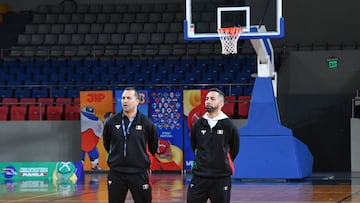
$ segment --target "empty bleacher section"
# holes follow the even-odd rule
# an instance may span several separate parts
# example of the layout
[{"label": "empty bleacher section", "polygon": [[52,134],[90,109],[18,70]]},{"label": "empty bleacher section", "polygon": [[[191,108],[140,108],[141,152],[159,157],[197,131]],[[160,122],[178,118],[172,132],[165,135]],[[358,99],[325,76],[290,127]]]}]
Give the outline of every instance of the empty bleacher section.
[{"label": "empty bleacher section", "polygon": [[220,46],[219,42],[207,42],[207,45],[201,45],[201,42],[195,43],[188,43],[183,38],[183,33],[184,7],[183,3],[160,3],[156,4],[94,4],[86,5],[82,4],[76,5],[69,4],[63,5],[39,5],[36,11],[33,13],[31,22],[26,25],[24,32],[18,35],[16,44],[12,46],[9,55],[11,57],[40,58],[40,59],[55,58],[80,58],[85,57],[108,58],[120,57],[121,58],[165,58],[158,53],[166,51],[166,58],[176,58],[196,56],[201,56],[208,57],[208,54],[220,53]]},{"label": "empty bleacher section", "polygon": [[[240,99],[244,96],[250,96],[254,79],[250,76],[256,72],[256,56],[252,53],[246,55],[222,56],[220,41],[203,41],[189,42],[184,40],[183,33],[184,7],[183,3],[150,3],[144,4],[80,4],[40,5],[30,14],[11,14],[23,16],[12,33],[12,41],[5,38],[0,39],[2,43],[6,39],[12,45],[3,47],[0,65],[0,120],[35,120],[39,119],[58,120],[79,119],[79,92],[83,90],[118,90],[130,85],[142,89],[201,89],[215,86],[220,88],[229,96],[224,110],[233,118],[246,118],[247,112],[248,105],[239,104],[248,102],[249,97]],[[205,16],[199,16],[204,22],[204,27],[209,18]],[[10,104],[4,104],[8,98],[16,99]],[[4,27],[0,26],[0,34],[4,33]],[[48,97],[51,101],[43,100]],[[33,98],[28,100],[24,98]]]}]

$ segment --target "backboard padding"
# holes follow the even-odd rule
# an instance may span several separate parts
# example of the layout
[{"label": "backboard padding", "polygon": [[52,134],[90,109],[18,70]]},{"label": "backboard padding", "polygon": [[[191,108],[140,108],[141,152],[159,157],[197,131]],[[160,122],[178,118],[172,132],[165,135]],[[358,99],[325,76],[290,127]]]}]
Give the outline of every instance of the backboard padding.
[{"label": "backboard padding", "polygon": [[[240,39],[272,38],[279,38],[283,37],[283,23],[284,25],[282,14],[282,0],[227,0],[223,1],[207,0],[186,0],[186,18],[184,22],[185,27],[184,32],[185,39],[190,40],[218,40],[217,29],[217,8],[222,7],[243,7],[247,6],[250,7],[250,18],[251,32],[246,32],[242,33]],[[242,26],[246,22],[245,13],[237,12],[225,12],[227,13],[221,16],[222,20],[222,27]],[[260,26],[262,31],[259,31]]]}]

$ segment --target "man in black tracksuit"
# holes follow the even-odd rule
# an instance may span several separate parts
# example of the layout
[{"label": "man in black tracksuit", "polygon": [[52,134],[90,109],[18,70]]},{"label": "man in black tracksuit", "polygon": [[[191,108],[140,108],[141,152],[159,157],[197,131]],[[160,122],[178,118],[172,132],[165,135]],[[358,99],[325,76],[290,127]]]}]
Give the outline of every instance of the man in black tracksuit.
[{"label": "man in black tracksuit", "polygon": [[139,103],[139,93],[133,88],[126,88],[122,95],[122,112],[116,114],[109,118],[105,123],[103,134],[103,141],[105,149],[108,153],[108,157],[107,161],[110,168],[108,176],[108,185],[109,203],[121,203],[125,202],[126,196],[129,189],[135,202],[136,203],[150,203],[152,200],[152,190],[149,179],[150,159],[150,154],[154,155],[158,146],[158,135],[156,127],[149,118],[138,111],[137,107]]},{"label": "man in black tracksuit", "polygon": [[230,203],[231,183],[231,176],[234,171],[233,161],[239,152],[239,146],[240,142],[238,130],[236,126],[232,122],[221,110],[224,104],[224,93],[220,90],[216,88],[212,88],[207,95],[205,102],[206,114],[195,122],[191,129],[191,145],[195,155],[194,165],[192,169],[193,176],[191,182],[188,187],[187,203],[206,203],[209,197],[212,203]]}]

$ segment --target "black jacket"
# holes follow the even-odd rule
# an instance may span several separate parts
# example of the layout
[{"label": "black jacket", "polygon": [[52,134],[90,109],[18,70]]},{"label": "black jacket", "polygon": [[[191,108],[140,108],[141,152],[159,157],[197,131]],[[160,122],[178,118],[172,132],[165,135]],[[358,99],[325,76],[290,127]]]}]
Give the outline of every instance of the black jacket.
[{"label": "black jacket", "polygon": [[233,175],[234,169],[233,161],[237,155],[239,151],[240,140],[239,133],[237,128],[232,122],[229,118],[218,120],[217,124],[211,129],[206,119],[205,118],[201,118],[196,121],[192,127],[191,132],[191,146],[195,154],[195,158],[194,165],[191,172],[195,175],[203,177],[221,177]]},{"label": "black jacket", "polygon": [[[108,153],[108,157],[107,161],[111,171],[123,173],[137,173],[147,171],[150,167],[150,154],[154,155],[158,146],[158,133],[156,127],[149,118],[138,111],[127,136],[127,145],[126,156],[124,156],[124,145],[125,137],[123,132],[122,119],[123,119],[122,112],[116,114],[111,117],[105,122],[103,134],[103,143],[105,148]],[[127,129],[129,122],[128,118],[124,115],[124,124]]]}]

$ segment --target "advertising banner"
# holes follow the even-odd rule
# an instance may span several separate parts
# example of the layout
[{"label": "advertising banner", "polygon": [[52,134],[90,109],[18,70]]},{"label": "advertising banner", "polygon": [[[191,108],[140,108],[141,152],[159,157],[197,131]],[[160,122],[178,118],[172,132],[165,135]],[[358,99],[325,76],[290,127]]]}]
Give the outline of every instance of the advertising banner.
[{"label": "advertising banner", "polygon": [[80,115],[81,123],[81,139],[82,160],[84,164],[84,170],[102,170],[100,169],[108,170],[108,168],[106,160],[107,154],[104,148],[103,143],[101,138],[103,133],[104,121],[112,114],[113,108],[113,91],[80,91],[80,105],[81,111]]},{"label": "advertising banner", "polygon": [[184,170],[191,170],[193,163],[194,158],[194,154],[191,148],[190,139],[190,133],[192,125],[196,120],[202,117],[205,113],[205,105],[204,103],[206,95],[208,91],[209,90],[184,90],[183,92],[184,118]]},{"label": "advertising banner", "polygon": [[0,179],[2,182],[3,187],[0,187],[0,193],[7,192],[57,192],[60,194],[69,195],[74,192],[75,192],[76,184],[83,184],[84,178],[83,164],[80,162],[0,162],[1,174]]},{"label": "advertising banner", "polygon": [[79,181],[83,181],[84,177],[83,168],[81,162],[0,162],[1,173],[0,180],[46,180],[63,181],[68,180],[73,183],[77,183]]},{"label": "advertising banner", "polygon": [[183,139],[182,134],[183,130],[182,103],[182,91],[154,91],[150,93],[150,117],[157,127],[159,135],[159,146],[151,164],[151,169],[155,170],[176,171],[183,170]]}]

